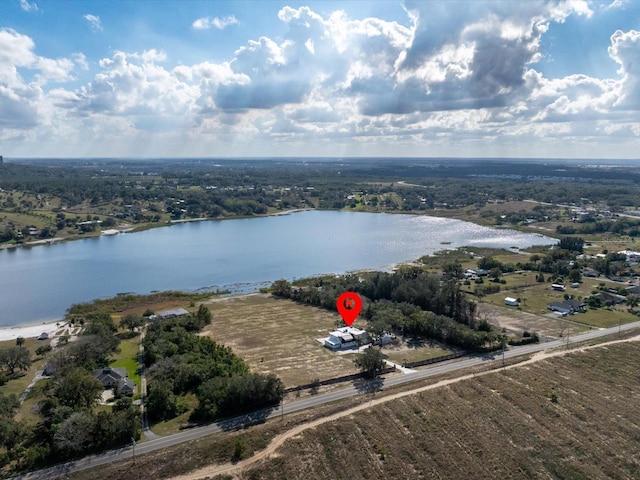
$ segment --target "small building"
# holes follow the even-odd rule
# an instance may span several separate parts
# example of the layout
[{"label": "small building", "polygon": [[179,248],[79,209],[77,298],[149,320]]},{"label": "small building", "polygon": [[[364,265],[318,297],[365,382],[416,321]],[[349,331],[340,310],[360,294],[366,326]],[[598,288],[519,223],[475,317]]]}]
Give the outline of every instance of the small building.
[{"label": "small building", "polygon": [[566,289],[565,285],[561,284],[552,284],[551,287],[553,290],[558,291],[565,291]]},{"label": "small building", "polygon": [[328,338],[324,339],[324,346],[332,350],[338,350],[350,348],[356,348],[371,343],[371,341],[366,331],[353,327],[344,327],[331,332]]},{"label": "small building", "polygon": [[173,318],[177,318],[185,316],[190,314],[190,312],[183,308],[177,308],[173,309],[170,309],[157,312],[149,317],[150,320],[165,320]]},{"label": "small building", "polygon": [[517,299],[510,297],[506,297],[504,300],[505,305],[512,306],[519,306],[519,302],[520,303]]}]

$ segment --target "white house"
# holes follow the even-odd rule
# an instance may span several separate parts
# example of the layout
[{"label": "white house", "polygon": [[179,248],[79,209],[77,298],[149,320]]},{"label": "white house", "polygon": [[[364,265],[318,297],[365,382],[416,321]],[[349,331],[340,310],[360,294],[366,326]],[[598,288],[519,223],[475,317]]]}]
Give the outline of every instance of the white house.
[{"label": "white house", "polygon": [[324,339],[324,346],[332,350],[338,350],[350,348],[354,348],[371,343],[371,341],[366,331],[353,327],[345,327],[331,332],[328,338]]},{"label": "white house", "polygon": [[516,299],[511,297],[507,297],[504,299],[505,305],[512,306],[519,306],[519,301]]}]

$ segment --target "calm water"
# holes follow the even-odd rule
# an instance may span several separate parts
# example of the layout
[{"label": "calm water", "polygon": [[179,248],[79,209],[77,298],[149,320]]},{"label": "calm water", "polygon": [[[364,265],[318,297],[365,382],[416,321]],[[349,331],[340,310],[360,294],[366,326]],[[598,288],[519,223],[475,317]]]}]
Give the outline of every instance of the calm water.
[{"label": "calm water", "polygon": [[326,273],[342,273],[358,269],[386,269],[399,262],[409,261],[445,248],[455,248],[466,245],[505,248],[555,243],[554,239],[508,230],[495,230],[460,221],[426,216],[356,213],[328,211],[308,211],[293,214],[260,218],[187,223],[141,232],[35,247],[0,251],[0,327],[62,318],[70,304],[111,296],[123,292],[147,293],[156,290],[195,290],[205,288],[229,288],[235,291],[250,291],[279,278],[292,279]]}]

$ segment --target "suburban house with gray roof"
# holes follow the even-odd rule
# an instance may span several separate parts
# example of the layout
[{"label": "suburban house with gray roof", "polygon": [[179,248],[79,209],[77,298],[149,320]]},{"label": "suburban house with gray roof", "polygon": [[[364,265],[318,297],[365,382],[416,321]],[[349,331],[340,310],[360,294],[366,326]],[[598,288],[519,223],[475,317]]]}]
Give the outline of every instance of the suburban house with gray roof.
[{"label": "suburban house with gray roof", "polygon": [[572,314],[577,312],[584,313],[586,312],[586,304],[576,299],[571,298],[560,302],[553,302],[548,305],[548,309],[559,312],[563,315]]},{"label": "suburban house with gray roof", "polygon": [[125,368],[109,367],[94,370],[93,376],[102,383],[105,389],[114,389],[117,395],[133,394],[135,385],[133,381],[129,379]]}]

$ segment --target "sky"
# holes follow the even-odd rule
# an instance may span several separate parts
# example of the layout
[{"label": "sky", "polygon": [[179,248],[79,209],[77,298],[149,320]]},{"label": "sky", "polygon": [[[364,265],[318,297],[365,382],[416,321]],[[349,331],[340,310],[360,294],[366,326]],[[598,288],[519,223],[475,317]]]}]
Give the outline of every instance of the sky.
[{"label": "sky", "polygon": [[0,154],[8,158],[55,157],[460,157],[640,159],[640,0],[384,1],[315,1],[21,0],[0,0]]}]

